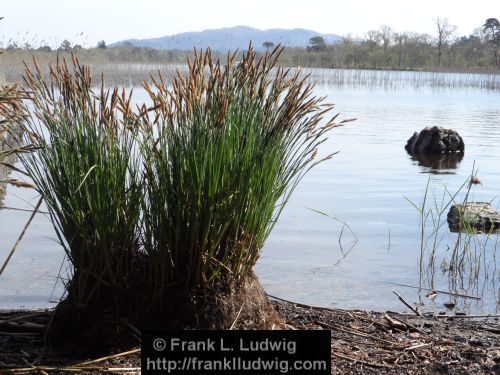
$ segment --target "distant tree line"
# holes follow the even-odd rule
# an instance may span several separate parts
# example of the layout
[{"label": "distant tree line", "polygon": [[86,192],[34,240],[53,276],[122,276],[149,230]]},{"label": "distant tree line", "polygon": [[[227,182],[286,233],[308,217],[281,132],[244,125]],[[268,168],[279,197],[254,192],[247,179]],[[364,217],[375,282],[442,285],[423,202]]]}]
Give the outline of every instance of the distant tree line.
[{"label": "distant tree line", "polygon": [[[347,34],[339,44],[328,45],[320,35],[310,39],[308,45],[301,48],[286,48],[280,60],[281,64],[287,66],[296,66],[336,68],[416,70],[431,69],[454,70],[500,70],[499,52],[500,46],[500,22],[495,18],[489,18],[469,36],[457,36],[455,26],[451,25],[447,19],[437,18],[435,22],[435,35],[412,32],[397,32],[388,26],[382,26],[377,30],[370,30],[361,37]],[[192,51],[161,50],[137,46],[127,43],[117,46],[108,46],[104,40],[99,41],[95,48],[84,48],[65,39],[56,49],[47,45],[33,46],[25,42],[20,45],[10,41],[5,49],[11,51],[21,51],[12,55],[13,59],[20,57],[24,59],[27,53],[50,58],[55,51],[59,53],[75,53],[85,62],[133,62],[178,64],[185,62],[187,57],[192,56]],[[267,41],[261,45],[266,52],[276,47],[274,41]],[[225,58],[226,53],[214,53],[215,57]]]},{"label": "distant tree line", "polygon": [[321,36],[311,38],[308,46],[304,49],[288,49],[283,56],[283,64],[288,65],[294,65],[335,68],[388,69],[466,69],[477,68],[500,69],[498,53],[500,45],[500,22],[495,18],[488,18],[483,25],[467,36],[456,36],[456,27],[450,24],[447,19],[437,18],[435,22],[435,35],[423,34],[412,32],[396,32],[387,26],[382,26],[377,30],[370,30],[362,37],[357,37],[350,35],[345,36],[339,44],[327,45]]},{"label": "distant tree line", "polygon": [[69,40],[65,40],[56,48],[52,48],[47,45],[43,45],[36,48],[30,45],[26,45],[20,46],[15,43],[11,43],[4,49],[0,48],[0,51],[7,51],[10,53],[4,58],[13,60],[26,59],[30,60],[30,56],[34,55],[42,61],[55,59],[57,54],[74,53],[83,63],[118,63],[122,62],[139,63],[186,63],[186,56],[191,56],[193,52],[181,51],[161,50],[145,47],[138,47],[128,43],[118,46],[109,47],[104,40],[99,41],[95,48],[84,48],[78,44],[72,44]]}]

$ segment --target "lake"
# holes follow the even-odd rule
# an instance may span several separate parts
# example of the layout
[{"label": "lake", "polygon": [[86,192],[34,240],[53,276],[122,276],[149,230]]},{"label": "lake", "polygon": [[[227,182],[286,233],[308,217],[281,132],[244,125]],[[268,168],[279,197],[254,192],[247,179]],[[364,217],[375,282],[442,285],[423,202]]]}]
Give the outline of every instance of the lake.
[{"label": "lake", "polygon": [[[450,234],[446,225],[440,228],[434,253],[430,242],[425,248],[421,260],[421,231],[418,212],[409,201],[420,205],[429,182],[428,206],[440,205],[443,195],[446,201],[463,185],[475,167],[483,184],[472,187],[470,200],[491,201],[496,208],[500,191],[500,92],[468,86],[438,87],[429,84],[413,85],[337,85],[331,83],[317,85],[315,93],[336,104],[335,111],[341,113],[340,119],[356,117],[356,121],[334,130],[320,151],[325,155],[338,150],[338,155],[316,167],[302,180],[263,249],[256,271],[267,292],[275,296],[307,304],[373,310],[406,310],[391,291],[398,291],[409,303],[422,302],[422,310],[445,311],[444,302],[456,302],[455,311],[474,313],[499,313],[500,273],[500,244],[497,235],[492,235],[485,245],[478,235],[470,240],[476,243],[464,259],[462,272],[445,272],[458,234]],[[47,215],[38,214],[0,280],[0,309],[52,306],[60,295],[63,286],[58,274],[65,275],[62,253]],[[404,149],[407,139],[416,131],[435,125],[455,129],[464,137],[465,151],[463,159],[442,161],[414,160]],[[4,209],[0,213],[0,264],[6,258],[31,213]],[[8,207],[29,209],[38,201],[30,190],[9,186],[3,204]],[[425,297],[426,289],[419,290],[419,286],[440,291],[470,295],[479,299],[464,298],[441,293],[433,301]],[[136,100],[145,100],[145,91],[135,90]],[[428,219],[424,238],[432,233],[432,223]],[[419,73],[407,73],[418,81]]]}]

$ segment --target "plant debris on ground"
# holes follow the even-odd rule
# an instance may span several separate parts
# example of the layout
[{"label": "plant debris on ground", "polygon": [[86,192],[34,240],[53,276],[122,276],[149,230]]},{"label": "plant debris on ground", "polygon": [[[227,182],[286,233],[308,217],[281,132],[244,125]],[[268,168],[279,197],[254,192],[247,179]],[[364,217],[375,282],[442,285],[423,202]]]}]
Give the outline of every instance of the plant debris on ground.
[{"label": "plant debris on ground", "polygon": [[[445,316],[425,317],[391,312],[383,313],[315,307],[272,298],[272,304],[282,318],[282,325],[275,329],[327,329],[332,331],[332,374],[492,374],[500,372],[500,328],[499,317]],[[0,373],[12,374],[31,373],[49,374],[84,373],[140,373],[140,343],[120,353],[113,353],[100,358],[84,358],[51,352],[44,343],[43,335],[54,310],[34,311],[21,311],[0,313]]]}]

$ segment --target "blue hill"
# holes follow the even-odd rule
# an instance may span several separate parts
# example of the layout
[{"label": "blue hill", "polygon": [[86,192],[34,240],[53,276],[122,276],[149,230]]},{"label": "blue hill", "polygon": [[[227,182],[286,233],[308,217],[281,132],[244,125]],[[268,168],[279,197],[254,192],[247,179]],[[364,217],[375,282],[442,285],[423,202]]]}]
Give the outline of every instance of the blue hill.
[{"label": "blue hill", "polygon": [[141,47],[148,47],[157,49],[180,50],[191,50],[195,47],[205,49],[209,47],[215,51],[223,52],[238,49],[242,50],[246,49],[251,41],[255,49],[264,51],[263,42],[271,42],[275,45],[280,44],[287,47],[300,47],[304,48],[308,45],[309,39],[316,36],[322,36],[327,44],[334,44],[342,41],[342,37],[334,34],[322,34],[311,30],[303,29],[277,29],[261,30],[245,26],[236,26],[236,27],[206,30],[199,32],[188,32],[156,38],[146,39],[134,39],[126,40],[115,43],[111,46],[121,45],[126,43]]}]

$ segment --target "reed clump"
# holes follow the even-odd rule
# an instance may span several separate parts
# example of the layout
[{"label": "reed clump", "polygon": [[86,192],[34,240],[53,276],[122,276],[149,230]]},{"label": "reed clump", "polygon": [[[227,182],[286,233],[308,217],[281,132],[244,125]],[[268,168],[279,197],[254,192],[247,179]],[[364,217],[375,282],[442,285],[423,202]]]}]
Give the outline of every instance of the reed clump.
[{"label": "reed clump", "polygon": [[210,51],[196,54],[186,75],[179,73],[169,84],[160,76],[144,86],[152,101],[133,108],[130,94],[117,90],[94,89],[89,70],[73,60],[72,69],[64,62],[50,68],[50,81],[45,80],[39,67],[27,70],[25,77],[34,109],[25,116],[26,143],[33,144],[38,151],[22,157],[23,164],[45,200],[72,269],[65,298],[60,304],[51,327],[53,344],[65,347],[70,342],[91,347],[116,344],[124,337],[133,336],[132,325],[141,328],[267,328],[276,318],[253,271],[262,247],[297,184],[312,167],[331,156],[317,158],[318,148],[330,130],[343,123],[322,120],[333,107],[313,95],[313,86],[298,75],[276,66],[282,48],[259,58],[251,47],[240,62],[230,54],[225,64],[213,60]]},{"label": "reed clump", "polygon": [[[241,62],[235,62],[234,56],[230,56],[226,65],[214,64],[209,52],[196,56],[190,67],[188,77],[178,75],[169,87],[161,78],[146,86],[154,108],[141,118],[145,137],[142,145],[143,157],[146,161],[144,223],[145,249],[149,256],[159,258],[151,264],[159,268],[152,271],[165,283],[154,283],[162,288],[174,282],[181,288],[211,287],[223,278],[237,280],[248,275],[258,258],[259,252],[294,188],[307,170],[320,161],[316,159],[317,147],[324,139],[325,133],[335,125],[331,123],[320,125],[323,116],[332,106],[321,104],[322,98],[312,98],[312,86],[280,68],[270,80],[269,71],[276,65],[277,53],[257,60],[254,51],[249,51]],[[162,290],[157,290],[158,296],[169,296]],[[164,264],[174,264],[166,269]]]},{"label": "reed clump", "polygon": [[[81,67],[75,59],[71,70],[65,62],[50,68],[50,81],[44,81],[39,67],[26,71],[25,82],[30,94],[32,111],[26,110],[24,124],[26,143],[33,143],[38,151],[21,156],[24,167],[47,204],[56,231],[72,269],[66,283],[66,298],[58,307],[50,333],[56,339],[90,328],[105,333],[108,319],[117,318],[116,313],[134,311],[129,294],[135,287],[130,281],[141,256],[139,241],[140,201],[141,197],[138,162],[134,146],[136,130],[127,117],[122,115],[121,108],[130,106],[130,97],[118,94],[118,90],[94,92],[88,68]],[[109,309],[110,313],[106,315],[100,308]]]}]

